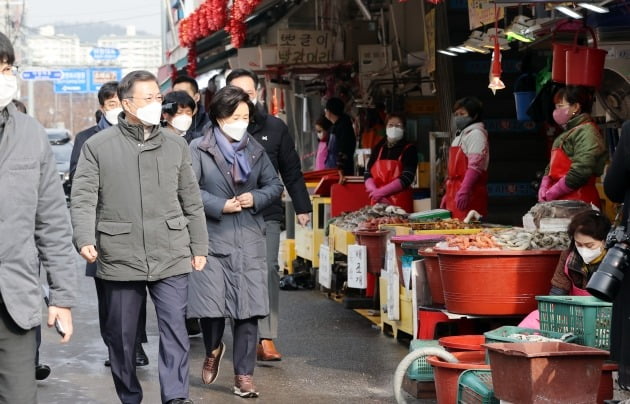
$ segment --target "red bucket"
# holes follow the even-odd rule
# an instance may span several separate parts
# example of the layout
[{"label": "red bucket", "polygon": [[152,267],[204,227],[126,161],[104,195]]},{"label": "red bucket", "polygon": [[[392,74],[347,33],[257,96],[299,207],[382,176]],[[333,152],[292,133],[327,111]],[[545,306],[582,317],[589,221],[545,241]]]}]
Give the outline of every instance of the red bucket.
[{"label": "red bucket", "polygon": [[552,46],[553,51],[552,64],[552,81],[559,83],[566,83],[566,52],[574,46],[570,44],[560,43],[553,43]]},{"label": "red bucket", "polygon": [[605,59],[607,51],[602,49],[598,49],[595,37],[594,40],[594,47],[583,47],[575,45],[570,49],[566,51],[566,85],[577,85],[599,88],[602,82]]}]

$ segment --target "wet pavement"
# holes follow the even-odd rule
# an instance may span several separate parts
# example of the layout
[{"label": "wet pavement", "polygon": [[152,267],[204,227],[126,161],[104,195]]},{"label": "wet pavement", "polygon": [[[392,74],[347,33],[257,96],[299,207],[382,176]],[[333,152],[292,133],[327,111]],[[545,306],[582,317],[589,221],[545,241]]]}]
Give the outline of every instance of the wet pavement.
[{"label": "wet pavement", "polygon": [[[396,366],[408,351],[407,345],[385,335],[368,320],[317,291],[281,291],[281,306],[280,335],[276,345],[285,358],[279,362],[258,362],[253,379],[261,395],[259,399],[243,399],[232,395],[233,373],[231,358],[231,333],[227,326],[225,341],[228,349],[222,363],[219,377],[213,385],[203,385],[200,376],[204,352],[201,337],[191,337],[191,364],[190,397],[196,403],[240,403],[250,401],[269,403],[393,403],[392,378]],[[51,366],[52,372],[48,379],[38,382],[39,403],[118,403],[109,369],[102,365],[108,354],[99,334],[97,315],[96,296],[92,279],[80,275],[79,288],[79,305],[73,309],[74,335],[69,345],[60,345],[54,329],[42,329],[41,362]],[[158,337],[154,307],[149,303],[147,313],[147,330],[149,342],[143,345],[151,363],[137,370],[144,392],[144,403],[160,403],[157,363]],[[77,270],[83,275],[83,264],[77,256]],[[433,403],[430,399],[416,402]]]}]

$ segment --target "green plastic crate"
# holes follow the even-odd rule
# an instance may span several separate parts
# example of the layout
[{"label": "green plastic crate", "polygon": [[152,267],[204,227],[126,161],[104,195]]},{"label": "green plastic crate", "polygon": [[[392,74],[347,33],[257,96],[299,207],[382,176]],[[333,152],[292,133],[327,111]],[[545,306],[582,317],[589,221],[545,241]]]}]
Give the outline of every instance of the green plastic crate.
[{"label": "green plastic crate", "polygon": [[610,344],[610,332],[612,312],[612,303],[605,302],[593,296],[537,296],[541,329],[562,333],[572,333],[577,337],[574,343],[605,350],[609,350]]},{"label": "green plastic crate", "polygon": [[[426,356],[417,359],[410,365],[407,371],[407,377],[412,380],[419,381],[433,381],[434,377],[432,366],[426,361]],[[439,344],[438,340],[427,340],[413,339],[410,344],[410,352],[423,348],[431,347],[436,348],[442,348]]]},{"label": "green plastic crate", "polygon": [[457,404],[499,404],[500,402],[494,395],[493,387],[492,383],[491,370],[477,370],[473,369],[463,371],[458,378]]},{"label": "green plastic crate", "polygon": [[503,326],[484,333],[486,343],[505,342],[528,342],[528,341],[515,338],[509,338],[509,336],[514,334],[535,335],[539,335],[543,337],[561,340],[564,342],[575,342],[578,337],[574,335],[569,335],[562,338],[564,334],[559,332],[526,328],[514,326]]}]

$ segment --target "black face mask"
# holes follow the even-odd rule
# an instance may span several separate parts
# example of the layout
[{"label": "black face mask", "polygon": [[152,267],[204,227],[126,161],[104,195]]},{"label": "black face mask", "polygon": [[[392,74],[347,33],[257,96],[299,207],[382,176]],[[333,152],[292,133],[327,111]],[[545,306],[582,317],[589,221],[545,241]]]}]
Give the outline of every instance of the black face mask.
[{"label": "black face mask", "polygon": [[458,130],[462,130],[468,126],[473,122],[473,118],[469,116],[454,116],[453,119],[453,123],[454,127]]}]

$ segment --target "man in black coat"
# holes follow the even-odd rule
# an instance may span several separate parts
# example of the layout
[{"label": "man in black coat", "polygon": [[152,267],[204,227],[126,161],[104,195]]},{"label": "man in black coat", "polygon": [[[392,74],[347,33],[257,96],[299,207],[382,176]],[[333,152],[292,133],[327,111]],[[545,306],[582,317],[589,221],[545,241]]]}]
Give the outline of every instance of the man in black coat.
[{"label": "man in black coat", "polygon": [[[235,69],[226,78],[227,84],[242,88],[249,96],[256,106],[256,111],[253,120],[248,127],[248,131],[258,142],[262,144],[274,167],[279,173],[292,200],[299,224],[303,226],[309,224],[312,207],[301,169],[300,159],[295,149],[294,142],[288,131],[287,125],[281,120],[268,114],[262,105],[257,102],[258,76],[251,71],[244,69]],[[283,209],[282,202],[279,197],[273,204],[263,211],[266,229],[268,278],[269,301],[270,315],[259,321],[259,343],[257,353],[258,360],[269,361],[281,360],[281,354],[277,351],[273,340],[277,339],[279,299],[279,274],[278,257],[280,233],[280,223],[283,217]]]},{"label": "man in black coat", "polygon": [[176,78],[173,82],[172,91],[186,91],[193,99],[195,101],[196,107],[193,113],[193,121],[184,138],[189,144],[195,138],[203,136],[203,129],[209,122],[209,118],[201,101],[201,96],[197,82],[193,77],[182,75]]},{"label": "man in black coat", "polygon": [[350,176],[354,175],[354,156],[356,145],[356,138],[351,118],[344,112],[344,102],[339,98],[333,97],[327,101],[324,112],[327,119],[333,123],[328,135],[334,138],[334,145],[329,151],[329,155],[327,159],[327,164],[334,161],[340,173],[341,180],[345,176]]},{"label": "man in black coat", "polygon": [[[70,161],[70,185],[74,177],[83,144],[94,135],[102,130],[118,123],[118,115],[123,111],[117,93],[118,81],[111,81],[104,83],[97,94],[101,112],[101,116],[96,125],[82,131],[78,133],[75,137],[73,148]],[[86,276],[94,278],[97,295],[99,319],[99,324],[102,335],[106,318],[104,294],[102,282],[99,278],[95,277],[96,271],[96,263],[86,263]],[[146,326],[146,303],[141,311],[141,317],[138,328],[140,337],[136,347],[136,366],[145,366],[149,364],[149,360],[142,347],[142,343],[147,343]],[[105,367],[110,365],[109,358],[105,362]]]}]

